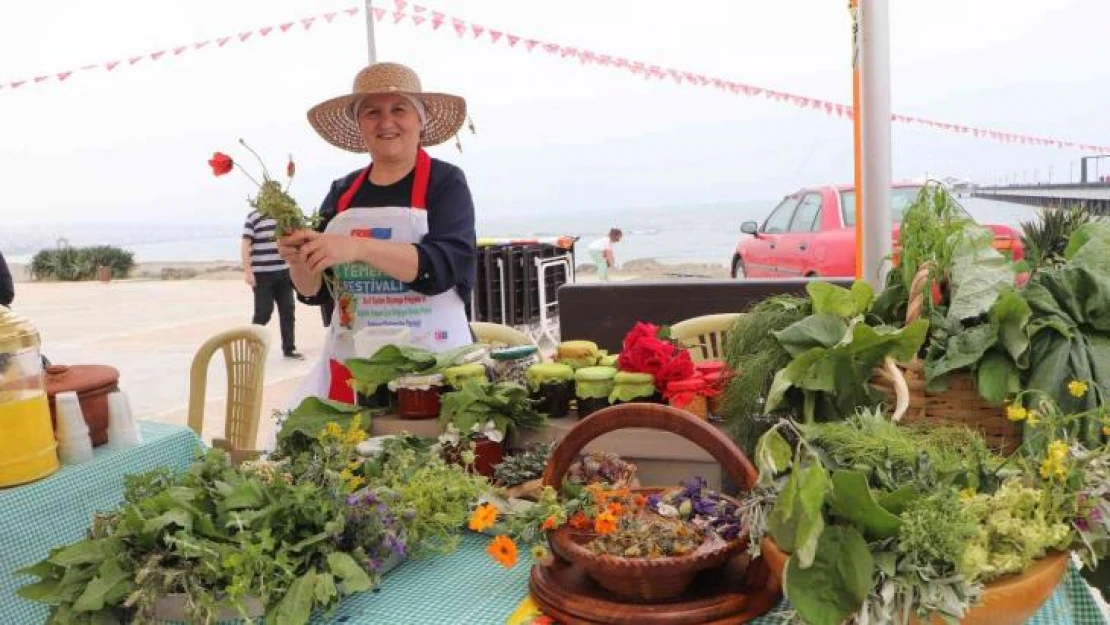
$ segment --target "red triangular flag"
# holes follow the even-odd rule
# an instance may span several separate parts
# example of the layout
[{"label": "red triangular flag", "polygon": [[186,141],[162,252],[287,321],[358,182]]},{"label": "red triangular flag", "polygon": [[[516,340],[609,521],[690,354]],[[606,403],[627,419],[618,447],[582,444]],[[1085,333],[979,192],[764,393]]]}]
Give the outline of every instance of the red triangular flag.
[{"label": "red triangular flag", "polygon": [[433,14],[433,18],[432,18],[431,22],[433,26],[433,30],[437,30],[444,24],[444,20],[441,14],[437,15]]},{"label": "red triangular flag", "polygon": [[501,37],[503,33],[497,30],[490,30],[490,36],[493,43],[496,43]]},{"label": "red triangular flag", "polygon": [[33,80],[34,83],[40,83],[50,78],[48,77],[50,76],[35,76]]},{"label": "red triangular flag", "polygon": [[304,18],[300,20],[305,29],[308,30],[316,19],[315,17],[310,17],[308,18]]},{"label": "red triangular flag", "polygon": [[524,41],[527,51],[530,52],[540,43],[537,40],[528,39]]},{"label": "red triangular flag", "polygon": [[350,7],[352,8],[345,9],[344,12],[349,16],[353,16],[357,15],[360,11],[361,10],[357,7]]},{"label": "red triangular flag", "polygon": [[543,49],[550,54],[554,54],[559,51],[560,47],[556,44],[552,43],[543,43]]},{"label": "red triangular flag", "polygon": [[824,108],[826,112],[826,114],[831,114],[833,109],[833,104],[830,102],[825,102],[824,104]]},{"label": "red triangular flag", "polygon": [[216,40],[218,45],[218,47],[223,47],[230,39],[230,37],[222,37],[224,38],[219,38]]},{"label": "red triangular flag", "polygon": [[572,47],[563,47],[561,50],[561,58],[565,58],[569,56],[577,54],[577,50]]},{"label": "red triangular flag", "polygon": [[204,47],[210,43],[210,40],[204,40],[206,41],[197,42],[193,44],[194,49],[200,49]]},{"label": "red triangular flag", "polygon": [[14,89],[18,88],[27,82],[25,80],[21,80],[19,81],[14,81],[10,83],[10,88]]},{"label": "red triangular flag", "polygon": [[238,35],[240,41],[242,42],[249,38],[253,33],[252,31],[246,31],[248,32],[243,32]]},{"label": "red triangular flag", "polygon": [[475,24],[471,24],[471,28],[474,36],[474,38],[478,38],[485,31],[485,27]]},{"label": "red triangular flag", "polygon": [[404,0],[395,0],[396,11],[400,12],[404,10],[408,3]]},{"label": "red triangular flag", "polygon": [[119,61],[112,61],[104,64],[105,68],[109,71],[112,71],[121,62]]},{"label": "red triangular flag", "polygon": [[515,47],[520,38],[517,36],[511,34],[507,34],[506,36],[509,43],[510,47]]},{"label": "red triangular flag", "polygon": [[283,33],[288,31],[290,28],[294,26],[294,22],[289,22],[279,25],[279,28]]},{"label": "red triangular flag", "polygon": [[272,25],[267,27],[263,27],[258,30],[259,34],[264,37],[268,35],[273,29]]},{"label": "red triangular flag", "polygon": [[395,24],[399,24],[406,16],[406,14],[399,11],[394,11],[393,14]]},{"label": "red triangular flag", "polygon": [[677,85],[682,83],[682,74],[679,70],[673,69],[669,69],[668,72]]},{"label": "red triangular flag", "polygon": [[153,60],[157,60],[162,56],[163,56],[165,52],[164,50],[160,50],[153,53],[151,53],[150,58]]},{"label": "red triangular flag", "polygon": [[454,29],[459,37],[462,37],[465,32],[466,26],[466,22],[458,18],[452,18],[452,22]]},{"label": "red triangular flag", "polygon": [[129,65],[133,65],[137,63],[143,59],[143,57],[130,57],[129,60]]},{"label": "red triangular flag", "polygon": [[600,65],[605,66],[609,66],[612,62],[612,56],[607,54],[603,54],[598,57],[598,61]]},{"label": "red triangular flag", "polygon": [[57,74],[57,77],[59,81],[64,81],[74,72],[70,71],[65,71]]},{"label": "red triangular flag", "polygon": [[331,23],[337,14],[334,12],[328,12],[323,15],[327,22]]},{"label": "red triangular flag", "polygon": [[173,50],[175,56],[179,55],[186,51],[187,47],[181,46],[177,47],[176,46]]},{"label": "red triangular flag", "polygon": [[421,13],[427,10],[426,7],[418,5],[413,5],[412,10],[416,13]]},{"label": "red triangular flag", "polygon": [[383,20],[386,12],[385,9],[374,7],[373,12],[374,18],[379,22]]},{"label": "red triangular flag", "polygon": [[422,24],[426,19],[425,17],[417,15],[413,15],[411,20],[415,23],[414,24],[418,26]]}]

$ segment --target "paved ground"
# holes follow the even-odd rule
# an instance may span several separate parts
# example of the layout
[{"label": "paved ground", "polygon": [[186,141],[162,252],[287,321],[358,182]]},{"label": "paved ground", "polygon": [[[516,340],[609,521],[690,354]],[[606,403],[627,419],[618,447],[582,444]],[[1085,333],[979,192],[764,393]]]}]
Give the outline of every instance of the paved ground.
[{"label": "paved ground", "polygon": [[[120,370],[120,388],[127,393],[137,418],[185,425],[187,418],[189,367],[196,351],[206,339],[224,330],[251,323],[253,297],[248,287],[239,280],[189,280],[181,281],[128,281],[108,283],[18,283],[15,310],[33,321],[42,335],[44,354],[55,364],[108,364]],[[268,327],[272,342],[266,366],[266,384],[260,442],[266,441],[272,409],[285,407],[285,400],[319,356],[324,334],[318,309],[297,304],[297,347],[307,358],[301,362],[282,358],[276,311]],[[204,439],[223,431],[223,400],[226,395],[226,377],[221,356],[217,353],[210,364]]]}]

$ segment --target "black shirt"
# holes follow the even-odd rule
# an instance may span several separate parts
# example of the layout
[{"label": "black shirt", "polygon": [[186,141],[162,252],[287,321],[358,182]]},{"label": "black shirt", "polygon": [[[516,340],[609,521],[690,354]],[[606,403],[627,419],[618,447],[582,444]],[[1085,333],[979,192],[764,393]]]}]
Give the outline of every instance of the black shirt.
[{"label": "black shirt", "polygon": [[0,305],[9,307],[14,299],[14,284],[12,276],[4,258],[0,253]]},{"label": "black shirt", "polygon": [[[406,284],[410,290],[429,296],[438,295],[454,287],[467,308],[475,279],[476,263],[476,239],[474,206],[467,182],[461,168],[432,158],[426,200],[428,232],[416,246],[419,260],[416,280]],[[411,205],[415,170],[394,184],[379,187],[367,179],[351,200],[350,207],[368,208]],[[323,232],[338,211],[338,200],[365,170],[359,169],[333,182],[320,208],[321,220],[316,230]],[[325,284],[318,293],[308,297],[298,294],[298,299],[307,304],[321,306],[326,325],[329,321],[334,304]]]}]

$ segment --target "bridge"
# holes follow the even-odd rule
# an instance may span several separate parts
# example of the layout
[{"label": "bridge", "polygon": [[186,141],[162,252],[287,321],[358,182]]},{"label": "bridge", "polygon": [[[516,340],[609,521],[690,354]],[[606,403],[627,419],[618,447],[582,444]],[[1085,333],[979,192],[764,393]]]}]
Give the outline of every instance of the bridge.
[{"label": "bridge", "polygon": [[1110,215],[1110,181],[1089,183],[1018,185],[975,187],[971,190],[972,196],[1009,202],[1051,208],[1078,205],[1089,207],[1094,213],[1101,215]]}]

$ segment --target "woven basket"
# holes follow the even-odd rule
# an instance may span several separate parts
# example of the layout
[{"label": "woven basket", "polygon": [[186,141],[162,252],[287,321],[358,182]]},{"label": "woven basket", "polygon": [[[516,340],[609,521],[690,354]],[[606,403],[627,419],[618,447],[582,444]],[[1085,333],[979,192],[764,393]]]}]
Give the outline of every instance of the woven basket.
[{"label": "woven basket", "polygon": [[[593,537],[565,525],[550,533],[551,548],[556,555],[579,566],[600,586],[627,601],[638,603],[658,603],[672,600],[684,593],[700,572],[722,566],[743,551],[749,540],[746,531],[732,541],[725,542],[714,535],[693,552],[683,556],[655,558],[631,558],[596,555],[583,546]],[[657,404],[628,403],[601,410],[581,421],[570,430],[553,452],[544,474],[544,484],[558,488],[571,464],[585,446],[597,437],[616,430],[631,428],[647,428],[671,432],[699,445],[719,462],[731,479],[746,492],[755,484],[758,474],[741,450],[729,439],[714,427],[685,411]],[[645,495],[662,491],[658,488],[638,488],[633,491]]]},{"label": "woven basket", "polygon": [[[923,363],[916,358],[904,369],[894,367],[892,362],[886,362],[884,368],[877,369],[871,385],[881,391],[896,405],[894,420],[909,424],[926,423],[933,425],[964,425],[980,433],[992,449],[1006,454],[1015,450],[1022,444],[1021,429],[1007,418],[1003,404],[991,404],[981,397],[977,389],[974,376],[968,372],[948,374],[948,389],[938,393],[926,391]],[[924,306],[925,288],[929,272],[934,265],[930,262],[922,265],[912,281],[906,319],[907,325],[920,318]],[[897,385],[891,379],[893,369],[901,373],[908,389],[908,403],[905,397],[899,398]]]}]

